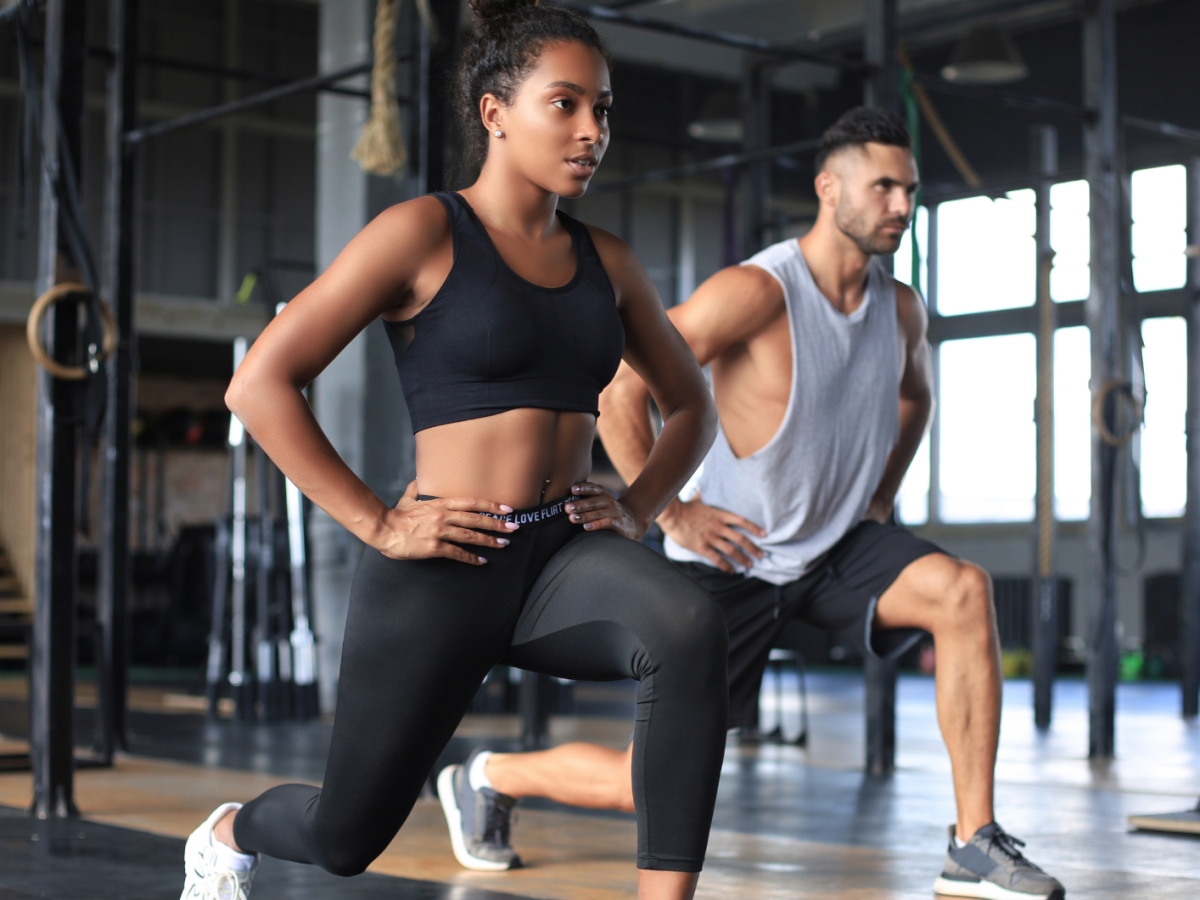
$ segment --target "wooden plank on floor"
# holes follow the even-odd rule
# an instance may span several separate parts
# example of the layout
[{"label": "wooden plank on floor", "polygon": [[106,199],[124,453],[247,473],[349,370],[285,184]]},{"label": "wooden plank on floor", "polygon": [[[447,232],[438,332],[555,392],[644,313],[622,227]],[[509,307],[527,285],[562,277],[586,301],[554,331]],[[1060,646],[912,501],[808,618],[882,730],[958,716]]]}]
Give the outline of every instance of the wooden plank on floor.
[{"label": "wooden plank on floor", "polygon": [[1131,827],[1141,830],[1200,835],[1200,808],[1192,810],[1174,813],[1143,815],[1132,815],[1127,818]]}]

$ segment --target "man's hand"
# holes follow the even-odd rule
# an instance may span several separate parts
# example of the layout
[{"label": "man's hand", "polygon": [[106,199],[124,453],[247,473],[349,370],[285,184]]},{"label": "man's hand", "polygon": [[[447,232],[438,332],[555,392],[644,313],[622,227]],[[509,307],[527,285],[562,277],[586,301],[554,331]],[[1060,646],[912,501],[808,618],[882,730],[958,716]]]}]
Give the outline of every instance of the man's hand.
[{"label": "man's hand", "polygon": [[864,520],[871,520],[883,524],[888,524],[894,510],[895,500],[894,496],[877,493],[870,502],[864,514]]},{"label": "man's hand", "polygon": [[659,518],[659,523],[665,533],[681,546],[705,557],[714,567],[732,574],[735,570],[726,557],[747,568],[752,565],[752,559],[761,559],[764,553],[743,531],[763,538],[767,534],[761,527],[731,512],[706,505],[699,498],[686,502],[675,500]]}]

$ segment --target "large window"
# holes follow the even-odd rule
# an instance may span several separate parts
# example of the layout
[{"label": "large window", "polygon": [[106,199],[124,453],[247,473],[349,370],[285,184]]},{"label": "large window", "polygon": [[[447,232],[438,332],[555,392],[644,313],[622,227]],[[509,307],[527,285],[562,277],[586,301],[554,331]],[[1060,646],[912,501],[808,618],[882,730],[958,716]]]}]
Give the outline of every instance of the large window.
[{"label": "large window", "polygon": [[1152,517],[1178,516],[1183,514],[1186,498],[1186,452],[1185,429],[1186,401],[1186,324],[1180,317],[1145,320],[1142,326],[1146,388],[1145,426],[1140,438],[1142,514]]},{"label": "large window", "polygon": [[1090,196],[1088,183],[1084,179],[1052,185],[1050,193],[1051,207],[1050,240],[1055,254],[1051,276],[1051,295],[1055,301],[1085,300],[1090,292]]},{"label": "large window", "polygon": [[1134,286],[1137,291],[1152,291],[1182,287],[1186,281],[1186,169],[1181,164],[1133,172],[1131,179],[1132,241]]},{"label": "large window", "polygon": [[928,432],[921,443],[897,494],[895,508],[897,520],[906,525],[918,525],[926,523],[929,517],[929,493],[931,469],[929,436]]},{"label": "large window", "polygon": [[1055,335],[1054,410],[1055,515],[1062,520],[1078,520],[1087,518],[1090,509],[1091,461],[1090,332],[1085,326],[1058,329]]},{"label": "large window", "polygon": [[944,342],[940,349],[940,401],[939,434],[940,456],[940,515],[945,522],[1026,521],[1032,518],[1035,481],[1035,431],[1033,417],[1036,382],[1034,337],[1030,333]]},{"label": "large window", "polygon": [[1009,193],[1006,198],[995,200],[985,197],[976,197],[939,204],[938,211],[938,312],[944,316],[1032,305],[1036,284],[1035,191],[1027,189]]}]

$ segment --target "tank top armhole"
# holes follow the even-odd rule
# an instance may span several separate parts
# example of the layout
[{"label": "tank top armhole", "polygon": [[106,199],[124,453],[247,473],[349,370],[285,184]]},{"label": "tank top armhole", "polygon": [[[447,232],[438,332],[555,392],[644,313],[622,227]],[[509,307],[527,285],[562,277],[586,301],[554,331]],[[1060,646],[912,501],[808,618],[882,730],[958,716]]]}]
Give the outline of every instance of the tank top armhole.
[{"label": "tank top armhole", "polygon": [[457,265],[461,243],[458,224],[456,220],[455,201],[448,192],[432,192],[427,196],[432,196],[440,202],[446,214],[452,241],[452,263],[444,281],[432,298],[422,309],[408,319],[394,322],[384,320],[385,326],[394,327],[410,326],[437,302],[454,272]]},{"label": "tank top armhole", "polygon": [[601,284],[597,286],[607,290],[615,306],[616,303],[616,292],[586,223],[572,217],[567,213],[559,211],[560,220],[569,231],[580,250],[579,257],[580,264],[587,266],[589,262],[593,264],[598,274],[603,280]]}]

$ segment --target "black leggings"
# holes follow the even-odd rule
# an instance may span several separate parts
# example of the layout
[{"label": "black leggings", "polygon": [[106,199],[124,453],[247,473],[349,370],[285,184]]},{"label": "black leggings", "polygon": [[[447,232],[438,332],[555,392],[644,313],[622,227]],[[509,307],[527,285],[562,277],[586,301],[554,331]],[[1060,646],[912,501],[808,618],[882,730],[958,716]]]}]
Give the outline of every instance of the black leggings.
[{"label": "black leggings", "polygon": [[272,789],[245,806],[235,818],[234,839],[243,850],[316,865],[341,876],[360,873],[386,848],[409,814],[428,775],[491,667],[499,662],[558,677],[596,681],[638,679],[632,779],[638,829],[638,868],[694,872],[702,868],[724,749],[727,710],[726,631],[720,608],[701,587],[647,547],[607,531],[589,533],[570,523],[559,501],[522,514],[526,521],[503,550],[485,551],[489,564],[477,567],[446,559],[396,561],[367,548],[357,570],[350,596],[335,723],[323,786],[285,785]]}]

